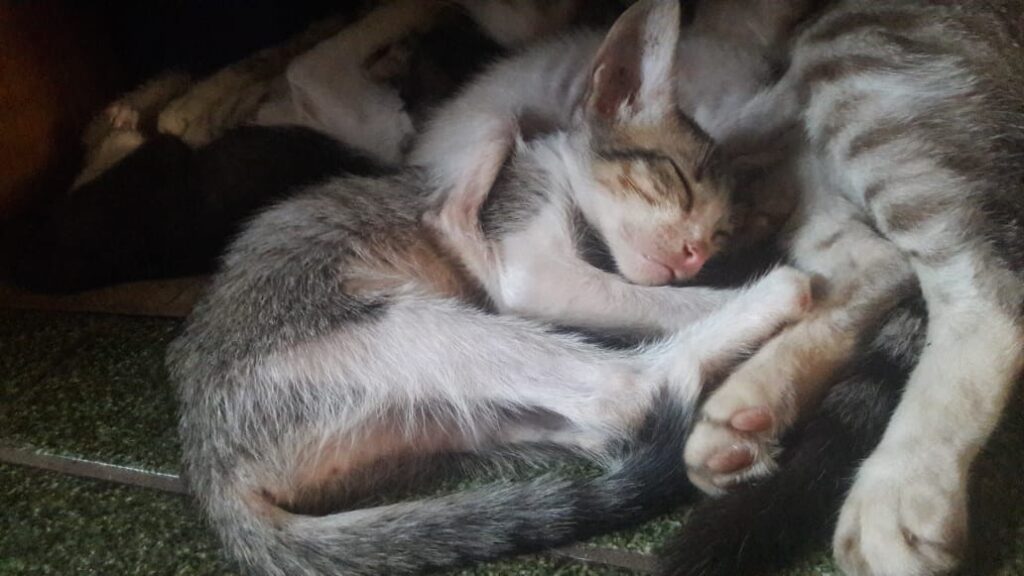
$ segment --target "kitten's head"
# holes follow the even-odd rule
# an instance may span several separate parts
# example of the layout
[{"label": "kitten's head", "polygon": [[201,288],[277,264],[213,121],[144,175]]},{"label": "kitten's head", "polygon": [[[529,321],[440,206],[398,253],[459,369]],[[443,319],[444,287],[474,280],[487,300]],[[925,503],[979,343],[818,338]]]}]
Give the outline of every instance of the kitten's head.
[{"label": "kitten's head", "polygon": [[674,89],[675,52],[679,34],[679,3],[675,0],[641,0],[624,13],[612,27],[596,55],[576,119],[574,133],[585,143],[579,147],[588,151],[583,173],[574,185],[583,214],[601,233],[620,272],[631,282],[656,286],[696,276],[708,259],[721,249],[732,232],[731,183],[709,136],[679,110]]}]

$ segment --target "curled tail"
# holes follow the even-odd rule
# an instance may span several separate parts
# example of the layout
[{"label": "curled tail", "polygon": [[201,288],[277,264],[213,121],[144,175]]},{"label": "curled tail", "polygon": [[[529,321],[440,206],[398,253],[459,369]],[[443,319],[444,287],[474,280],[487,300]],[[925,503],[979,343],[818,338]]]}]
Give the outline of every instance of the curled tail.
[{"label": "curled tail", "polygon": [[690,425],[689,411],[667,401],[652,414],[640,434],[620,449],[614,463],[601,476],[575,480],[548,475],[522,482],[502,482],[443,496],[320,516],[292,514],[276,507],[266,507],[244,494],[206,484],[214,491],[203,498],[209,516],[230,551],[248,572],[267,575],[372,574],[409,574],[464,565],[522,553],[534,552],[630,526],[652,518],[692,494],[681,458],[681,447]]},{"label": "curled tail", "polygon": [[906,378],[923,344],[925,318],[922,301],[916,299],[904,306],[888,320],[865,353],[842,380],[831,389],[820,410],[787,442],[786,457],[777,473],[761,481],[740,487],[719,499],[706,500],[694,508],[680,532],[662,550],[661,573],[667,576],[738,576],[768,573],[787,567],[806,549],[825,543],[831,535],[839,507],[852,482],[859,464],[879,442],[893,410],[899,401]]}]

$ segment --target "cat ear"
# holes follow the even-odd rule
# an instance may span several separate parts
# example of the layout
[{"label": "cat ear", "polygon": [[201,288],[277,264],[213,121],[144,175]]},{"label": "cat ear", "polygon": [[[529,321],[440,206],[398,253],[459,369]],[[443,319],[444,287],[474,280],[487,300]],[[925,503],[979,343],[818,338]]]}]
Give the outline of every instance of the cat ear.
[{"label": "cat ear", "polygon": [[678,0],[640,0],[619,17],[608,33],[598,51],[591,69],[590,81],[583,100],[584,111],[587,117],[610,122],[656,122],[673,112],[676,106],[674,82],[675,52],[679,37],[680,9]]}]

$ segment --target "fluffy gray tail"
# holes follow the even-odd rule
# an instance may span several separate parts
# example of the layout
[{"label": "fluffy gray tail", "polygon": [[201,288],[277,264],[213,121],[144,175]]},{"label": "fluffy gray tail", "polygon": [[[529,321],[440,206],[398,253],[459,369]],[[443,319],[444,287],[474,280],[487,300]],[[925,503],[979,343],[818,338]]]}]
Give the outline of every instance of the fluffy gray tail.
[{"label": "fluffy gray tail", "polygon": [[229,549],[249,573],[275,575],[351,574],[355,575],[410,574],[542,550],[640,523],[679,503],[692,493],[680,454],[690,423],[690,412],[670,402],[663,402],[634,439],[622,446],[617,463],[602,475],[588,479],[574,480],[548,475],[530,481],[497,483],[449,495],[321,516],[292,515],[277,509],[261,510],[243,497],[223,493],[206,501],[209,514]]}]

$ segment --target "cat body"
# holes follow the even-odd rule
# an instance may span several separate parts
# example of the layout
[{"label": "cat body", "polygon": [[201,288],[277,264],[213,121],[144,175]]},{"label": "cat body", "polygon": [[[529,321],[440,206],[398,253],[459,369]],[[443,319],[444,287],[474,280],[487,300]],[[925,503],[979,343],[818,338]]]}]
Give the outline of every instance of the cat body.
[{"label": "cat body", "polygon": [[[302,187],[331,176],[376,174],[399,159],[408,134],[389,140],[394,125],[421,120],[429,108],[449,95],[501,48],[483,35],[469,15],[439,3],[397,2],[346,25],[340,17],[319,22],[289,41],[264,50],[193,85],[187,75],[173,72],[159,76],[120,98],[93,121],[83,137],[86,151],[83,170],[69,192],[26,213],[3,236],[5,278],[32,290],[63,293],[97,288],[113,283],[211,273],[220,254],[248,216]],[[339,76],[349,89],[326,94],[326,102],[288,92],[288,77],[322,95]],[[401,58],[397,67],[384,62],[396,46],[417,49]],[[330,105],[339,117],[359,120],[333,123],[314,108]],[[392,100],[400,100],[401,115],[380,111]],[[392,28],[378,26],[382,18],[400,15]],[[395,146],[381,148],[384,139]]]},{"label": "cat body", "polygon": [[382,166],[320,133],[300,127],[245,126],[233,129],[210,144],[195,150],[174,136],[158,135],[149,138],[132,154],[42,212],[26,215],[18,225],[5,231],[4,271],[8,279],[23,287],[45,293],[73,292],[124,282],[213,273],[218,257],[249,216],[300,188],[343,174],[371,175],[386,172]]},{"label": "cat body", "polygon": [[[791,224],[789,250],[795,266],[824,278],[822,305],[807,319],[783,331],[726,380],[708,400],[685,452],[691,479],[706,491],[719,494],[742,481],[764,476],[776,468],[778,437],[817,404],[865,340],[919,284],[927,309],[926,345],[912,368],[903,397],[876,449],[860,468],[838,519],[833,548],[840,566],[850,575],[938,574],[956,565],[966,539],[967,488],[970,466],[999,419],[1024,361],[1020,306],[1024,296],[1021,255],[1024,244],[1021,158],[1024,153],[1024,71],[1021,54],[1023,4],[1014,1],[953,4],[909,1],[884,4],[850,1],[824,4],[791,39],[785,74],[710,132],[728,148],[729,140],[773,146],[781,135],[795,133],[793,175],[801,190],[801,203]],[[724,568],[728,561],[696,560],[687,552],[676,558],[704,568],[672,567],[673,574],[738,573]],[[879,438],[876,431],[861,429],[866,447]],[[844,465],[828,465],[828,474],[842,474]],[[831,403],[831,417],[833,424],[844,420]]]},{"label": "cat body", "polygon": [[[475,187],[503,187],[490,209],[479,245],[449,234],[448,216],[429,172],[414,168],[389,178],[333,180],[258,216],[225,256],[223,269],[169,351],[168,364],[181,398],[181,431],[187,477],[201,505],[232,556],[250,572],[263,574],[410,573],[549,546],[644,519],[686,491],[678,448],[701,383],[805,311],[810,301],[808,279],[789,269],[778,269],[750,288],[728,291],[660,286],[676,278],[671,264],[652,266],[642,250],[652,238],[629,236],[631,218],[676,219],[680,227],[705,226],[709,235],[727,220],[728,190],[704,135],[676,113],[672,71],[678,25],[677,3],[644,1],[627,11],[591,55],[577,113],[568,127],[517,143],[510,162],[499,147],[457,191],[473,199],[487,195]],[[338,502],[388,481],[369,472],[403,458],[515,450],[540,443],[579,454],[606,466],[606,474],[578,482],[547,477],[524,483],[505,483],[433,498],[345,511]],[[611,350],[552,327],[555,322],[662,335],[638,347]],[[598,276],[577,264],[581,225],[603,235],[620,275]],[[668,254],[684,253],[692,238],[658,233],[653,240],[672,240]],[[661,305],[660,316],[636,316],[642,305]],[[575,303],[556,282],[579,287]],[[652,420],[666,429],[643,435]]]}]

